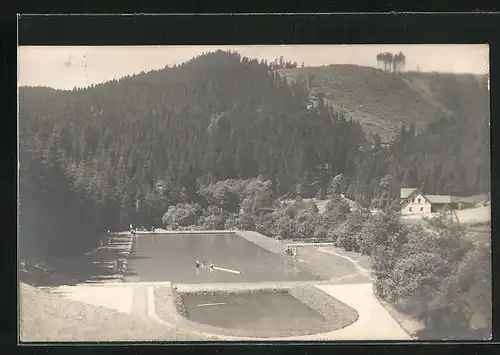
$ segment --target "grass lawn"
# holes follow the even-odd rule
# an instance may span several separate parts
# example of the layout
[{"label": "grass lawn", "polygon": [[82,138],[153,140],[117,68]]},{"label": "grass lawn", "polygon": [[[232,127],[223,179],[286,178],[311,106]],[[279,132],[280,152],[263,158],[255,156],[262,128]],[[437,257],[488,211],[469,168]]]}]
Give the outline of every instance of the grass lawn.
[{"label": "grass lawn", "polygon": [[139,318],[101,307],[88,305],[80,302],[69,300],[58,294],[53,294],[25,284],[21,282],[20,287],[20,340],[24,342],[35,342],[58,341],[68,342],[79,341],[134,341],[163,340],[178,341],[199,340],[199,336],[195,337],[187,333],[178,331],[167,327],[152,320]]}]

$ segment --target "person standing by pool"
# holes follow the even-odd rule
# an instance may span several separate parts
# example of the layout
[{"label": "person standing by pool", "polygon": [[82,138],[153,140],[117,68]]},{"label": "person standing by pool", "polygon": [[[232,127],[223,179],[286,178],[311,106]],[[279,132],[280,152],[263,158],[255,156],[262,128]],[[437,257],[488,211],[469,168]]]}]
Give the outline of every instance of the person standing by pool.
[{"label": "person standing by pool", "polygon": [[198,276],[199,274],[200,262],[201,261],[197,260],[195,266],[196,264],[196,272]]}]

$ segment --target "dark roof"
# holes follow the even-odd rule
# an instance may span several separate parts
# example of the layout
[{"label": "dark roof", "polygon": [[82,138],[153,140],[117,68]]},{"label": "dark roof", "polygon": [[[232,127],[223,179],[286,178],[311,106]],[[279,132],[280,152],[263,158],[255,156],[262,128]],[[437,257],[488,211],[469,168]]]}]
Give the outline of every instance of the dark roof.
[{"label": "dark roof", "polygon": [[412,194],[418,190],[417,188],[401,188],[400,193],[400,198],[407,198],[412,195]]},{"label": "dark roof", "polygon": [[449,195],[425,195],[425,196],[429,201],[430,203],[441,204],[449,204],[453,202],[452,199],[453,198]]}]

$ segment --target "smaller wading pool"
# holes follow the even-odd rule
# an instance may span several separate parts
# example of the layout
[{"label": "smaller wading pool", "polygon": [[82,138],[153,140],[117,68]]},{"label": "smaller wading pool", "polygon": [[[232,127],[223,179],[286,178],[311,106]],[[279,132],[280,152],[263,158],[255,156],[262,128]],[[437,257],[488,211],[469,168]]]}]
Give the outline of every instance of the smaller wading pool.
[{"label": "smaller wading pool", "polygon": [[187,318],[194,322],[218,327],[250,330],[255,329],[266,331],[295,331],[299,332],[304,329],[320,327],[325,320],[319,313],[310,308],[284,290],[280,293],[270,294],[263,293],[259,294],[244,294],[222,295],[218,294],[212,295],[195,294],[182,296]]},{"label": "smaller wading pool", "polygon": [[169,287],[159,287],[155,289],[155,309],[158,316],[168,322],[176,322],[178,326],[197,331],[219,335],[265,338],[288,337],[324,333],[343,328],[355,322],[359,316],[355,310],[313,286],[307,285],[287,289],[283,288],[276,289],[268,288],[249,290],[179,292]]}]

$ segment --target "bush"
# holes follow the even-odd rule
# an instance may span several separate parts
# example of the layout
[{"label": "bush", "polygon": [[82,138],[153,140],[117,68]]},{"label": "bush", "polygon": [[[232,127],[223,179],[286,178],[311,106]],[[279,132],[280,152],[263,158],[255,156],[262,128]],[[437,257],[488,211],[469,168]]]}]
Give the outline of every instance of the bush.
[{"label": "bush", "polygon": [[250,214],[243,214],[238,218],[237,223],[238,228],[242,230],[255,230],[256,222],[256,217]]},{"label": "bush", "polygon": [[274,233],[278,238],[283,239],[290,239],[295,237],[296,233],[296,226],[295,221],[291,218],[289,218],[285,213],[275,218],[274,227]]},{"label": "bush", "polygon": [[314,238],[319,239],[326,239],[328,236],[328,232],[326,228],[324,226],[320,225],[316,225],[314,231]]},{"label": "bush", "polygon": [[348,235],[338,235],[335,241],[335,243],[338,247],[342,248],[347,251],[351,251],[358,252],[359,248],[355,237]]},{"label": "bush", "polygon": [[167,227],[175,229],[179,227],[192,225],[196,223],[202,210],[198,209],[194,206],[188,204],[180,203],[174,206],[170,206],[167,211],[164,215],[162,219],[163,224]]},{"label": "bush", "polygon": [[[371,253],[373,270],[375,271],[375,289],[377,296],[405,307],[410,306],[426,324],[425,336],[439,337],[444,336],[443,329],[453,329],[456,334],[472,334],[471,320],[474,315],[480,315],[482,320],[476,327],[484,329],[491,329],[491,270],[489,245],[474,245],[462,237],[462,234],[453,228],[442,227],[437,233],[426,230],[420,226],[407,227],[399,222],[397,217],[386,214],[382,214],[370,219],[362,230],[368,234],[367,244],[372,245]],[[385,229],[385,236],[381,233]]]},{"label": "bush", "polygon": [[363,237],[362,231],[363,227],[366,222],[371,216],[369,211],[363,209],[359,209],[349,214],[349,215],[346,221],[345,226],[344,234],[352,237],[356,245],[355,249],[366,255],[370,253],[366,248],[361,248]]},{"label": "bush", "polygon": [[233,230],[238,228],[238,216],[235,214],[230,214],[226,220],[225,222],[224,229],[229,230]]},{"label": "bush", "polygon": [[406,236],[408,228],[401,220],[399,216],[389,213],[379,213],[381,214],[372,215],[367,218],[361,230],[356,237],[360,250],[363,254],[371,255],[371,252],[375,246],[380,246],[387,248],[388,252],[393,252],[400,251],[401,247],[406,241]]},{"label": "bush", "polygon": [[[492,304],[491,295],[491,251],[488,245],[482,244],[473,247],[456,263],[450,263],[452,267],[447,270],[449,274],[438,286],[437,295],[430,303],[430,309],[426,315],[436,327],[436,318],[444,316],[435,310],[445,309],[449,309],[449,313],[453,313],[453,322],[458,325],[461,324],[464,331],[468,330],[474,325],[476,328],[491,329]],[[479,316],[479,320],[473,324],[473,316]]]},{"label": "bush", "polygon": [[306,219],[301,219],[296,221],[296,226],[293,237],[297,239],[309,239],[314,237],[315,225],[311,219],[309,218],[304,218]]},{"label": "bush", "polygon": [[209,206],[205,212],[201,221],[197,224],[204,229],[211,230],[220,230],[224,229],[227,217],[228,217],[228,213],[221,208],[217,206]]},{"label": "bush", "polygon": [[320,216],[320,223],[326,230],[334,229],[345,221],[350,211],[349,206],[346,201],[342,200],[338,196],[331,199],[327,204],[325,212]]},{"label": "bush", "polygon": [[256,224],[256,231],[260,233],[269,237],[273,237],[275,235],[274,232],[274,219],[272,214],[268,214],[259,219],[257,219]]}]

